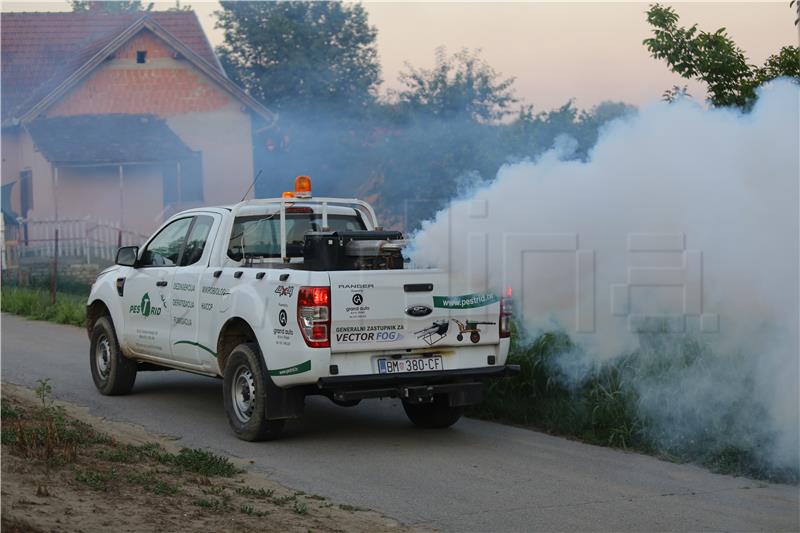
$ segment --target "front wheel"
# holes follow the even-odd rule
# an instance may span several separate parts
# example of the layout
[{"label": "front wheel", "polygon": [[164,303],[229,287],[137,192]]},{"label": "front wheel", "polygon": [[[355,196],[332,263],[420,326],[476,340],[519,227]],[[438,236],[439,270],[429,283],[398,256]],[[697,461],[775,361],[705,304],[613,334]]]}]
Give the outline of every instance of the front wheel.
[{"label": "front wheel", "polygon": [[463,413],[463,407],[452,407],[450,406],[446,395],[436,395],[432,403],[418,404],[411,404],[403,401],[403,406],[406,413],[411,422],[417,426],[428,429],[442,428],[446,428],[451,426],[459,420]]},{"label": "front wheel", "polygon": [[247,441],[273,440],[279,436],[286,420],[268,420],[266,416],[267,376],[258,346],[253,343],[244,343],[237,346],[229,356],[225,364],[223,385],[224,403],[226,413],[231,427],[238,438]]},{"label": "front wheel", "polygon": [[103,395],[124,395],[130,392],[135,382],[137,371],[137,362],[123,356],[110,317],[104,316],[97,320],[92,329],[90,352],[90,369],[95,386]]}]

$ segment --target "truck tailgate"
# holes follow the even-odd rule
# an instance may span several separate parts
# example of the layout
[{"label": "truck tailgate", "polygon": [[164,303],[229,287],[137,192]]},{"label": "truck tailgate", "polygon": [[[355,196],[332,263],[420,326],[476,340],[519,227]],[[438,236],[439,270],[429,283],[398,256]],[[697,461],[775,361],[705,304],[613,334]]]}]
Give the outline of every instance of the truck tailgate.
[{"label": "truck tailgate", "polygon": [[352,352],[484,344],[495,344],[499,342],[499,298],[493,294],[460,291],[456,294],[450,294],[448,275],[441,270],[413,270],[338,271],[330,273],[331,289],[331,352]]}]

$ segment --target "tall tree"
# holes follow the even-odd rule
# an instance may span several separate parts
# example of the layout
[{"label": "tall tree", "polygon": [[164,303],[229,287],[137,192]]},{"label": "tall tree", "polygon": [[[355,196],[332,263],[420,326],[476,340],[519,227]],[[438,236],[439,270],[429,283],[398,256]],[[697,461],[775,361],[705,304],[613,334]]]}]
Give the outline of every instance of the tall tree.
[{"label": "tall tree", "polygon": [[756,89],[762,84],[777,77],[786,76],[800,80],[800,49],[795,46],[785,46],[776,54],[769,57],[763,66],[750,65],[744,53],[728,35],[724,27],[714,32],[699,31],[696,24],[688,28],[678,25],[679,16],[673,8],[655,4],[647,11],[647,21],[653,28],[653,36],[643,41],[653,58],[665,60],[672,71],[688,79],[697,79],[705,83],[708,89],[709,101],[716,106],[734,106],[749,108],[756,99]]},{"label": "tall tree", "polygon": [[471,51],[464,49],[452,55],[448,55],[445,48],[441,47],[436,50],[436,63],[432,69],[418,69],[407,64],[407,71],[400,73],[400,80],[406,88],[398,92],[399,100],[415,111],[419,111],[444,119],[466,117],[485,122],[499,120],[511,112],[509,107],[517,101],[513,93],[514,77],[504,79],[485,61],[481,58],[478,51]]},{"label": "tall tree", "polygon": [[145,5],[141,0],[118,0],[108,1],[86,0],[72,0],[70,3],[73,11],[79,12],[82,11],[100,11],[113,12],[136,11],[144,10],[145,11],[150,11],[154,8],[152,1]]},{"label": "tall tree", "polygon": [[376,43],[377,30],[368,23],[366,10],[359,4],[313,1],[244,2],[222,1],[217,26],[224,30],[224,44],[217,49],[230,76],[255,97],[277,109],[331,105],[353,107],[364,106],[374,101],[377,85],[381,82]]}]

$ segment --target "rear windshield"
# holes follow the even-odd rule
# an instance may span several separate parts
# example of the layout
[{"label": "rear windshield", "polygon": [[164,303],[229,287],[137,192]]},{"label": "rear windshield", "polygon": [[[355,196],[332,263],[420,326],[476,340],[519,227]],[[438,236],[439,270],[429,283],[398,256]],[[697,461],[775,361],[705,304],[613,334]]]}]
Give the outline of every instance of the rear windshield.
[{"label": "rear windshield", "polygon": [[[280,257],[280,214],[239,217],[235,219],[229,244],[228,257],[238,261],[245,257]],[[322,218],[321,214],[286,214],[287,253],[288,257],[299,257],[303,255],[302,251],[305,234],[310,231],[322,231]],[[357,231],[366,229],[361,218],[356,215],[336,215],[328,214],[328,226],[333,231]]]}]

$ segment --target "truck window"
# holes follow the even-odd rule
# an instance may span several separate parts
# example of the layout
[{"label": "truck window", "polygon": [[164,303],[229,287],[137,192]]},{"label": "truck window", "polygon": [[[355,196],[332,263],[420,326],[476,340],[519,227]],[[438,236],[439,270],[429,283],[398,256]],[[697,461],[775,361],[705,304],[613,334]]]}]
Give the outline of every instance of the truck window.
[{"label": "truck window", "polygon": [[188,236],[180,262],[181,267],[191,265],[199,261],[202,256],[209,233],[214,221],[211,216],[200,215],[196,217]]},{"label": "truck window", "polygon": [[[245,256],[252,257],[280,257],[280,215],[276,213],[270,215],[237,217],[233,225],[228,252],[228,256],[233,259],[239,261]],[[287,214],[286,219],[287,253],[290,257],[301,257],[304,235],[310,231],[322,231],[322,216],[318,214]],[[358,231],[367,229],[360,217],[356,215],[340,215],[328,215],[328,225],[332,231]]]},{"label": "truck window", "polygon": [[176,220],[164,227],[150,242],[144,252],[139,266],[175,266],[178,262],[183,245],[190,225],[193,217],[188,217]]}]

